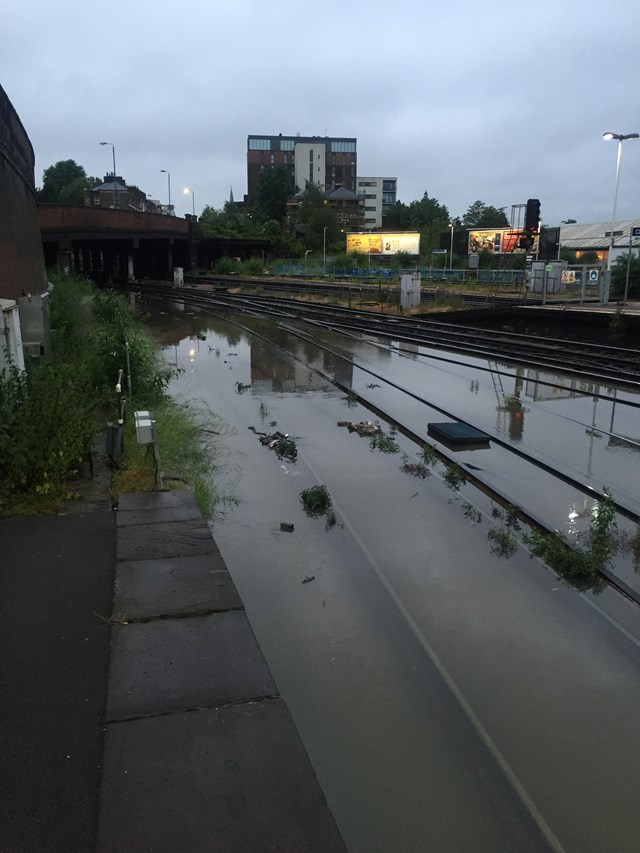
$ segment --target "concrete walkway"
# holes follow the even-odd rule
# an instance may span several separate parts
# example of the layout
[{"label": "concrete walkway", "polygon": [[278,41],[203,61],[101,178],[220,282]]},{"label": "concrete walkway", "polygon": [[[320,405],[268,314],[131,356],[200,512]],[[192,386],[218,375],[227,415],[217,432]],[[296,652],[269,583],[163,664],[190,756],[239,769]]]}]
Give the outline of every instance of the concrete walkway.
[{"label": "concrete walkway", "polygon": [[277,690],[253,634],[240,599],[209,530],[190,493],[153,493],[122,496],[117,514],[100,501],[62,516],[0,520],[0,637],[4,661],[0,693],[3,757],[0,778],[0,852],[5,853],[83,851],[255,853],[274,851],[329,853],[346,850],[291,718]]}]

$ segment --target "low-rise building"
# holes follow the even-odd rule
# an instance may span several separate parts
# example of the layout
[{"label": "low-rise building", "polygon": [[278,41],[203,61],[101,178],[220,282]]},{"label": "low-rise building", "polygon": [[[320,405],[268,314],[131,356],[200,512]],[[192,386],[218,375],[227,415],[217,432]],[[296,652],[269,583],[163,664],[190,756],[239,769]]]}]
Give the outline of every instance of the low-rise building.
[{"label": "low-rise building", "polygon": [[103,183],[84,192],[84,206],[126,210],[134,210],[139,212],[162,213],[164,207],[157,202],[147,198],[146,194],[134,185],[129,185],[119,176],[109,172],[105,177]]}]

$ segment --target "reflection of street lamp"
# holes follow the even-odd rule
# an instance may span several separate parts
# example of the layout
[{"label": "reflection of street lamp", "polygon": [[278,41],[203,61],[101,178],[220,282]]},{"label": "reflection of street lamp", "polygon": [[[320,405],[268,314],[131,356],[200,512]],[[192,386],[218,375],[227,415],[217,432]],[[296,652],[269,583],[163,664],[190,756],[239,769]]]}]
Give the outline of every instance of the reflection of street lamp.
[{"label": "reflection of street lamp", "polygon": [[602,135],[605,140],[618,140],[615,184],[613,210],[610,238],[610,248],[608,260],[608,267],[611,268],[612,256],[612,250],[614,246],[614,229],[615,225],[619,179],[622,145],[623,140],[639,138],[640,134],[636,133],[624,134],[619,134],[611,132],[607,132]]},{"label": "reflection of street lamp", "polygon": [[323,275],[326,275],[326,235],[327,229],[326,225],[323,229]]},{"label": "reflection of street lamp", "polygon": [[161,169],[161,173],[165,173],[167,174],[168,186],[168,204],[169,212],[170,214],[171,204],[171,187],[170,174],[169,170]]},{"label": "reflection of street lamp", "polygon": [[114,205],[117,210],[119,206],[118,201],[116,174],[116,168],[115,147],[113,143],[109,142],[100,142],[101,146],[109,145],[112,147],[113,163],[114,194]]},{"label": "reflection of street lamp", "polygon": [[452,221],[449,226],[451,230],[450,252],[450,269],[452,269],[453,261],[452,262],[453,250],[453,240],[454,228],[454,224]]},{"label": "reflection of street lamp", "polygon": [[188,187],[183,189],[183,194],[191,194],[192,198],[192,209],[193,215],[195,218],[195,197],[194,190]]}]

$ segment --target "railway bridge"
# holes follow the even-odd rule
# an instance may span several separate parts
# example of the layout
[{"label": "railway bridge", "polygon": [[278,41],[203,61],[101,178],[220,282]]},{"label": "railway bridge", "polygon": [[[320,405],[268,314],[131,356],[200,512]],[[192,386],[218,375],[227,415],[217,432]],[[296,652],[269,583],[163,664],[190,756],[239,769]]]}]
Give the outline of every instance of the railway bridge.
[{"label": "railway bridge", "polygon": [[149,279],[156,280],[172,278],[174,267],[182,267],[186,270],[209,269],[218,258],[226,255],[245,258],[268,250],[268,241],[259,239],[203,238],[198,231],[197,218],[187,215],[184,219],[140,211],[84,207],[71,207],[54,204],[38,204],[37,212],[47,268],[54,267],[73,270],[99,283],[110,281],[119,282]]}]

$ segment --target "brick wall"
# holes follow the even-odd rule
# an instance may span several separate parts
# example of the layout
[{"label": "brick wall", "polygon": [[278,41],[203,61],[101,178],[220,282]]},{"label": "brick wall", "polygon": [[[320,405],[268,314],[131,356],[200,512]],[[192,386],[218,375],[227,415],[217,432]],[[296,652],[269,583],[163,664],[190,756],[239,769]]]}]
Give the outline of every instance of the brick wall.
[{"label": "brick wall", "polygon": [[4,89],[0,85],[0,298],[17,299],[25,292],[39,293],[46,289],[47,283],[41,237],[36,212],[33,150],[27,134]]}]

